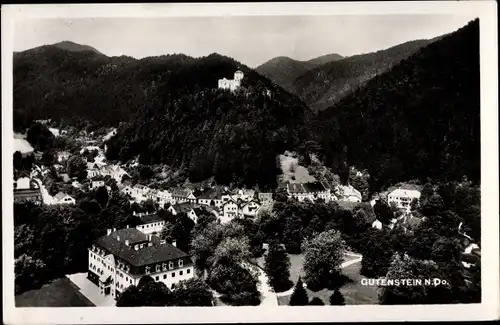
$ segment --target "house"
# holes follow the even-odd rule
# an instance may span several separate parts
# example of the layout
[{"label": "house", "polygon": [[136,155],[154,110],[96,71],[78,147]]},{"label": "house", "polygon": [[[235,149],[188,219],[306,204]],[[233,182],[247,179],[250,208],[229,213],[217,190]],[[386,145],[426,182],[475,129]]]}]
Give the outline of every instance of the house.
[{"label": "house", "polygon": [[91,180],[90,189],[92,190],[101,187],[105,185],[104,179],[100,176],[96,176]]},{"label": "house", "polygon": [[39,183],[33,179],[26,177],[15,180],[13,185],[14,191],[14,202],[17,203],[32,202],[37,205],[42,205],[43,201],[42,195]]},{"label": "house", "polygon": [[91,179],[99,175],[100,175],[100,167],[95,163],[87,163],[87,178],[90,179]]},{"label": "house", "polygon": [[381,230],[383,226],[381,222],[379,220],[375,220],[372,224],[372,228],[377,228],[375,229]]},{"label": "house", "polygon": [[191,190],[187,189],[172,189],[171,192],[172,201],[171,204],[191,203],[196,203],[196,198]]},{"label": "house", "polygon": [[221,89],[229,90],[234,91],[238,89],[241,85],[241,80],[243,79],[244,75],[242,71],[238,70],[234,73],[234,79],[228,79],[224,78],[218,80],[218,88]]},{"label": "house", "polygon": [[296,198],[298,201],[303,202],[306,200],[313,202],[320,198],[328,202],[332,199],[332,197],[330,189],[325,187],[325,185],[321,182],[312,182],[308,183],[286,183],[286,191],[289,198]]},{"label": "house", "polygon": [[240,206],[241,213],[243,216],[250,217],[256,217],[261,207],[260,203],[259,202],[255,200],[250,200],[252,201],[242,203]]},{"label": "house", "polygon": [[138,229],[138,230],[146,234],[159,235],[161,232],[165,224],[165,220],[153,213],[152,214],[146,213],[136,213],[134,210],[133,215],[140,217],[141,223],[135,227]]},{"label": "house", "polygon": [[394,203],[403,213],[411,213],[411,202],[415,199],[419,200],[421,195],[420,191],[414,190],[410,190],[402,189],[398,188],[398,189],[392,191],[388,196],[388,204]]},{"label": "house", "polygon": [[57,153],[57,161],[60,163],[62,163],[66,161],[70,158],[70,153],[66,151],[62,151]]},{"label": "house", "polygon": [[58,192],[54,197],[53,205],[54,204],[75,204],[76,202],[76,200],[74,198],[67,194],[62,192]]},{"label": "house", "polygon": [[352,202],[361,202],[362,200],[362,196],[360,192],[353,187],[349,185],[350,186],[341,186],[342,198],[342,200]]},{"label": "house", "polygon": [[175,285],[181,281],[193,278],[193,263],[190,256],[173,245],[161,240],[156,236],[146,234],[134,228],[119,229],[108,229],[106,235],[97,239],[89,249],[88,279],[98,287],[100,295],[105,296],[109,295],[115,299],[119,298],[122,292],[132,285],[137,285],[143,276],[150,275],[155,281],[162,282],[171,290],[175,289]]},{"label": "house", "polygon": [[61,173],[60,176],[63,180],[63,182],[67,183],[71,182],[71,178],[69,177],[68,173]]},{"label": "house", "polygon": [[205,189],[198,195],[197,196],[197,203],[203,205],[210,206],[214,206],[218,208],[221,208],[223,203],[222,198],[222,190],[221,188],[217,186],[218,187]]},{"label": "house", "polygon": [[165,204],[173,202],[172,201],[172,195],[169,191],[165,190],[160,190],[156,192],[156,200],[154,200],[158,203],[163,207]]},{"label": "house", "polygon": [[132,196],[132,193],[134,193],[134,191],[132,187],[128,185],[124,187],[121,189],[121,193],[122,192],[128,195]]},{"label": "house", "polygon": [[260,202],[272,202],[273,200],[273,193],[266,193],[260,192],[262,193],[258,193],[258,198]]},{"label": "house", "polygon": [[232,200],[225,201],[222,208],[223,216],[224,220],[230,220],[236,218],[240,216],[240,209],[239,204],[235,201],[231,199]]},{"label": "house", "polygon": [[186,202],[185,203],[175,204],[169,207],[168,210],[169,211],[174,215],[176,215],[182,213],[186,213],[188,217],[196,223],[197,221],[197,216],[194,210],[195,206],[192,203]]}]

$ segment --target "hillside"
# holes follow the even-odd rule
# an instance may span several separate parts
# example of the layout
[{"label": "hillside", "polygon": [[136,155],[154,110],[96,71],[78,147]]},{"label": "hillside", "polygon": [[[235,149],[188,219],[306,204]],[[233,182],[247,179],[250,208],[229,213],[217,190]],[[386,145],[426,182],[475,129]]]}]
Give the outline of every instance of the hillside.
[{"label": "hillside", "polygon": [[344,59],[344,57],[338,54],[334,53],[333,54],[329,54],[318,57],[305,62],[317,66],[328,63],[329,62],[337,61],[343,59]]},{"label": "hillside", "polygon": [[[127,56],[109,57],[93,51],[81,50],[71,50],[61,49],[60,44],[43,46],[13,54],[14,81],[14,128],[21,131],[30,125],[31,120],[50,118],[55,121],[66,120],[72,123],[94,123],[98,126],[116,126],[121,121],[128,121],[148,99],[148,95],[155,82],[167,74],[169,70],[188,60],[193,59],[183,55],[173,55],[137,60]],[[63,48],[72,43],[64,43]]]},{"label": "hillside", "polygon": [[297,95],[315,111],[321,110],[334,104],[339,100],[357,88],[361,87],[369,80],[387,70],[405,58],[416,52],[420,48],[431,42],[431,40],[417,40],[398,45],[387,49],[371,53],[352,56],[340,60],[330,61],[315,68],[311,69],[303,74],[298,75],[291,86],[290,91]]},{"label": "hillside", "polygon": [[76,52],[87,51],[93,52],[97,54],[101,54],[102,55],[103,54],[91,46],[78,44],[70,41],[63,41],[58,43],[53,44],[53,46],[57,47],[64,50]]},{"label": "hillside", "polygon": [[340,169],[346,165],[368,170],[371,176],[370,186],[376,190],[400,181],[416,179],[426,181],[427,177],[440,180],[459,179],[464,175],[476,182],[480,180],[480,136],[479,21],[475,20],[457,31],[445,36],[421,49],[386,72],[370,80],[367,84],[316,116],[310,127],[323,149],[327,165]]},{"label": "hillside", "polygon": [[[206,57],[188,60],[169,71],[166,77],[158,80],[148,99],[148,105],[139,109],[138,113],[127,126],[120,128],[117,134],[108,141],[107,159],[126,161],[138,156],[141,163],[148,164],[164,163],[172,167],[185,169],[192,183],[214,176],[219,184],[236,184],[251,187],[255,185],[268,189],[276,186],[276,178],[280,172],[276,159],[277,155],[296,146],[305,137],[303,127],[307,107],[298,99],[251,69],[229,58],[215,54]],[[224,77],[230,78],[238,68],[245,73],[241,89],[235,93],[217,89],[217,80]]]},{"label": "hillside", "polygon": [[255,69],[259,73],[265,76],[280,86],[289,91],[294,91],[292,86],[296,78],[304,74],[308,71],[320,65],[330,61],[342,59],[343,57],[337,54],[329,54],[306,61],[301,61],[282,56],[274,58],[266,62]]}]

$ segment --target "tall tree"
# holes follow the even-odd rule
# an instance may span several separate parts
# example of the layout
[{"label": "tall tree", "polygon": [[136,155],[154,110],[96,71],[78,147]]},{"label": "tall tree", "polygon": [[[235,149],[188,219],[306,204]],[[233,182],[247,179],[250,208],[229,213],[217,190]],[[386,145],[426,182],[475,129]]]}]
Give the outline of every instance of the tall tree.
[{"label": "tall tree", "polygon": [[290,299],[289,305],[292,306],[304,306],[308,305],[309,299],[303,283],[300,277],[299,278],[296,284]]},{"label": "tall tree", "polygon": [[210,289],[206,283],[199,279],[194,279],[194,278],[186,281],[182,281],[176,285],[175,291],[173,291],[173,303],[177,306],[212,306],[213,299],[213,295]]},{"label": "tall tree", "polygon": [[337,288],[332,294],[329,299],[330,305],[345,305],[345,301],[343,296],[339,289]]},{"label": "tall tree", "polygon": [[274,242],[269,245],[268,252],[265,261],[265,271],[269,278],[269,285],[277,292],[281,292],[290,289],[293,284],[289,279],[290,275],[289,269],[291,264],[285,250],[282,246],[275,242]]},{"label": "tall tree", "polygon": [[321,233],[311,240],[305,242],[303,246],[304,258],[303,268],[305,273],[305,279],[309,288],[309,286],[320,289],[325,287],[328,283],[331,277],[337,276],[341,265],[346,248],[345,247],[345,243],[341,236],[340,232],[334,230],[330,230]]}]

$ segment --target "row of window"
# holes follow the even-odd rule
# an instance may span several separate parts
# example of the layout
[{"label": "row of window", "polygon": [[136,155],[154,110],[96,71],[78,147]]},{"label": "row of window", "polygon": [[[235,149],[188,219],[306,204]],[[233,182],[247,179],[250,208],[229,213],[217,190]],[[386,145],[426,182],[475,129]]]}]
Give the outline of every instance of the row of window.
[{"label": "row of window", "polygon": [[164,223],[162,221],[161,223],[159,222],[157,223],[148,224],[140,226],[141,229],[146,228],[151,228],[149,227],[153,228],[152,227],[160,226]]}]

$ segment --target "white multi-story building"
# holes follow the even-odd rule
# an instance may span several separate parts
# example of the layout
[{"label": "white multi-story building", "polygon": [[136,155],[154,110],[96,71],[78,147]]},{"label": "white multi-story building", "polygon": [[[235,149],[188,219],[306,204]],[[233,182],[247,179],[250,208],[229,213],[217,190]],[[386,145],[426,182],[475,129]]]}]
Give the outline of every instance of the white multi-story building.
[{"label": "white multi-story building", "polygon": [[325,186],[322,182],[311,182],[309,183],[288,183],[286,190],[289,198],[296,198],[299,202],[303,202],[307,200],[313,202],[317,199],[322,198],[325,202],[329,202],[332,198],[331,190]]},{"label": "white multi-story building", "polygon": [[142,276],[149,275],[156,281],[161,281],[170,289],[175,289],[175,285],[180,281],[191,279],[194,273],[193,264],[190,256],[176,247],[161,240],[157,236],[147,235],[135,228],[118,229],[108,229],[107,234],[97,239],[89,250],[88,279],[99,287],[100,295],[110,295],[116,299],[131,285],[137,285]]},{"label": "white multi-story building", "polygon": [[420,191],[415,190],[411,190],[401,189],[398,188],[390,193],[388,196],[388,204],[395,203],[396,207],[400,209],[403,213],[410,213],[411,209],[411,203],[413,199],[419,200],[421,195]]},{"label": "white multi-story building", "polygon": [[362,200],[362,194],[357,190],[353,187],[349,185],[350,186],[342,186],[340,187],[340,191],[342,194],[342,199],[343,201],[356,202],[361,202]]},{"label": "white multi-story building", "polygon": [[228,79],[224,78],[218,80],[218,87],[221,89],[225,89],[233,91],[237,90],[241,85],[241,80],[243,79],[244,75],[242,71],[238,70],[234,73],[234,79]]},{"label": "white multi-story building", "polygon": [[197,216],[194,210],[195,206],[188,202],[184,202],[186,203],[175,204],[169,207],[168,210],[169,211],[174,215],[175,215],[182,213],[186,213],[187,216],[196,223],[197,221]]},{"label": "white multi-story building", "polygon": [[137,213],[134,211],[132,215],[139,216],[141,220],[141,224],[137,225],[136,228],[143,233],[148,234],[159,235],[161,232],[165,224],[165,220],[155,214],[147,213]]}]

